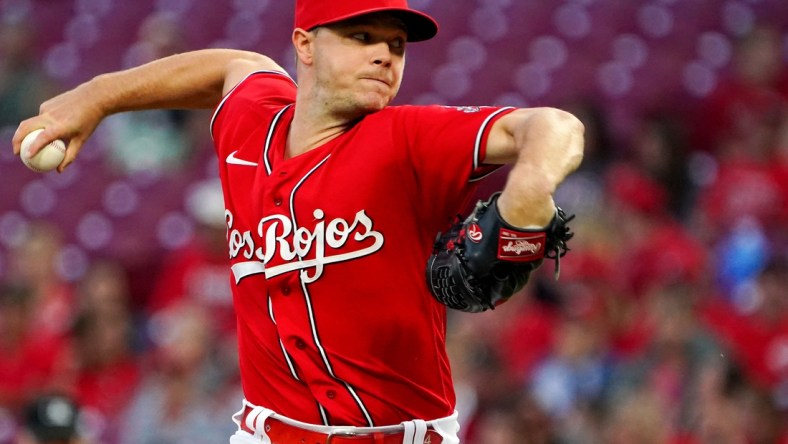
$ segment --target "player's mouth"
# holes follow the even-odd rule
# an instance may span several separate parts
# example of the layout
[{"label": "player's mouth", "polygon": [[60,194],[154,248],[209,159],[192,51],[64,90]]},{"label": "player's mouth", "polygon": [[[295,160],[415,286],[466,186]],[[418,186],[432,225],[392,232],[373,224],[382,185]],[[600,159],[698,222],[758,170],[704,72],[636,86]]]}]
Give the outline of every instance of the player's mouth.
[{"label": "player's mouth", "polygon": [[384,84],[385,86],[390,87],[391,85],[389,81],[385,79],[376,77],[362,77],[362,80],[367,80]]}]

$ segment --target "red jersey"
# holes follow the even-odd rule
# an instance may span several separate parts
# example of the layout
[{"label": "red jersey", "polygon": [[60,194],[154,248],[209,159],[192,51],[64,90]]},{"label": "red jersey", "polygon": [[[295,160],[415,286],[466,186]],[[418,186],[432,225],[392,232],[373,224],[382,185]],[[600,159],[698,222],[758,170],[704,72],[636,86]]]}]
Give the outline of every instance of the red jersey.
[{"label": "red jersey", "polygon": [[282,72],[259,72],[251,75],[229,92],[217,109],[211,125],[224,189],[232,290],[237,315],[241,380],[248,401],[294,419],[315,424],[369,426],[397,424],[405,420],[441,418],[453,414],[455,397],[445,344],[446,308],[431,296],[425,280],[425,267],[437,232],[444,230],[472,196],[477,181],[495,168],[480,164],[485,154],[486,139],[493,122],[511,108],[416,106],[389,107],[360,119],[351,129],[325,144],[293,158],[285,159],[286,140],[295,105],[296,84]]}]

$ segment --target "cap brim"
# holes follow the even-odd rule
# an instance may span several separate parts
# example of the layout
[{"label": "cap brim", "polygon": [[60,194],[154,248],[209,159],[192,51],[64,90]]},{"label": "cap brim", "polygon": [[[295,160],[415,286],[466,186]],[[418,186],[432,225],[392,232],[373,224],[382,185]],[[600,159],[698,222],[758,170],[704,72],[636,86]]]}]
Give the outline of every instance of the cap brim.
[{"label": "cap brim", "polygon": [[402,21],[406,25],[407,39],[408,42],[415,42],[428,40],[434,37],[437,33],[439,28],[437,22],[430,16],[424,13],[410,9],[381,7],[383,8],[372,8],[367,10],[355,12],[341,17],[334,18],[328,22],[322,23],[316,26],[327,25],[358,17],[369,14],[380,12],[387,12],[391,13]]},{"label": "cap brim", "polygon": [[406,41],[415,42],[428,40],[436,36],[439,28],[437,23],[433,18],[426,14],[417,11],[409,10],[398,10],[393,11],[406,25],[408,37]]}]

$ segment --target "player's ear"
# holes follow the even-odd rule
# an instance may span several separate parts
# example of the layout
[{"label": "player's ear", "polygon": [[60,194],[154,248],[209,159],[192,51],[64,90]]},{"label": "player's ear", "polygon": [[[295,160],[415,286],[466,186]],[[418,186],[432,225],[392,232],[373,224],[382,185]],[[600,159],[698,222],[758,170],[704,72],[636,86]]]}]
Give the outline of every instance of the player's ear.
[{"label": "player's ear", "polygon": [[297,60],[306,65],[312,64],[314,48],[313,43],[316,32],[312,32],[306,31],[300,28],[296,28],[293,32],[292,37],[292,41],[295,49],[295,53]]}]

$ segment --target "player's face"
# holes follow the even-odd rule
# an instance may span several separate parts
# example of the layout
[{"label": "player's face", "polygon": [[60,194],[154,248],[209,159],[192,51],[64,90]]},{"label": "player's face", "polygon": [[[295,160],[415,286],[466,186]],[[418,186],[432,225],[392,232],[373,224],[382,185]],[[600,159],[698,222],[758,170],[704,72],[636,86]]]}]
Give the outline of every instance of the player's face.
[{"label": "player's face", "polygon": [[390,16],[377,14],[320,29],[315,37],[316,45],[314,65],[315,69],[316,85],[326,104],[335,113],[354,118],[364,114],[381,110],[391,102],[398,92],[401,82],[405,61],[405,44],[407,36],[401,23]]}]

